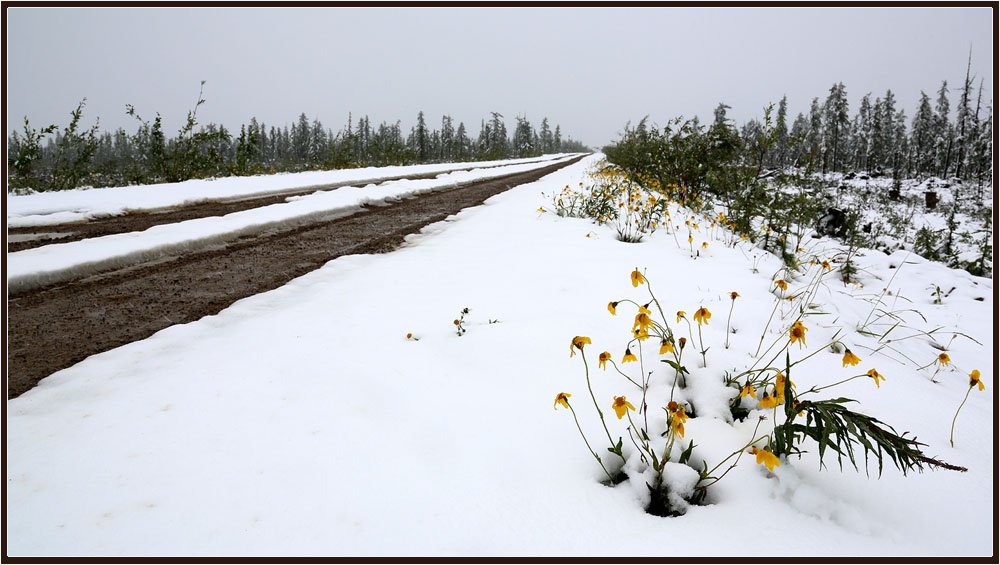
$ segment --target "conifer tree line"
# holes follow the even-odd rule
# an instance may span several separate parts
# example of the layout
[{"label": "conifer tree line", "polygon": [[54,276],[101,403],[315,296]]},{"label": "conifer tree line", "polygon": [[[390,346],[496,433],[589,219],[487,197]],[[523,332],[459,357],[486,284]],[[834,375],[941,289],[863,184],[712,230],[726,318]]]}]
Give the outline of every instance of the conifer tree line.
[{"label": "conifer tree line", "polygon": [[[982,187],[992,182],[993,104],[989,91],[984,92],[984,83],[971,75],[971,57],[962,84],[953,89],[945,80],[932,96],[922,91],[916,107],[909,115],[889,89],[883,94],[865,94],[852,114],[845,85],[841,82],[834,84],[824,98],[812,98],[809,111],[789,116],[787,96],[765,108],[764,115],[738,127],[726,114],[730,107],[719,103],[712,123],[706,127],[696,118],[677,118],[663,128],[651,127],[645,119],[634,127],[627,125],[619,141],[603,149],[611,161],[631,171],[687,186],[693,193],[739,192],[773,171],[792,167],[808,172],[868,173],[903,178],[956,177],[979,186],[977,196],[982,197]],[[733,169],[747,174],[733,178]]]},{"label": "conifer tree line", "polygon": [[125,112],[137,121],[133,134],[121,128],[113,132],[100,132],[99,122],[86,129],[82,124],[85,98],[71,114],[69,124],[62,128],[52,125],[35,130],[25,116],[22,129],[8,135],[8,189],[60,190],[84,186],[111,186],[181,181],[196,178],[340,168],[532,157],[548,153],[588,151],[585,145],[565,136],[558,124],[553,128],[545,117],[537,128],[524,116],[517,116],[513,133],[509,135],[503,115],[494,112],[480,123],[478,135],[471,133],[463,122],[456,123],[450,115],[443,115],[439,125],[429,125],[422,111],[418,113],[416,123],[406,134],[398,121],[373,124],[366,115],[355,119],[350,113],[343,128],[335,132],[303,113],[289,126],[268,125],[253,118],[236,132],[214,123],[199,124],[196,113],[205,100],[202,94],[175,137],[168,137],[159,114],[149,119],[129,104]]}]

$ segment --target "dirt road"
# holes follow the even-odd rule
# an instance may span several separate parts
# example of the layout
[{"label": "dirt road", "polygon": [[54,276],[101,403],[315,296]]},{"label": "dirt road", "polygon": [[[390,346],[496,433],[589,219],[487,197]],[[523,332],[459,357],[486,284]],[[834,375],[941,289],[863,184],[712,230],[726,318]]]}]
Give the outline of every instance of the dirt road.
[{"label": "dirt road", "polygon": [[168,326],[192,321],[217,313],[239,299],[274,289],[343,255],[387,252],[397,247],[407,235],[511,188],[534,181],[583,157],[534,170],[473,183],[384,206],[371,207],[353,215],[293,229],[256,234],[230,242],[224,248],[204,250],[150,264],[140,265],[68,283],[11,295],[8,301],[8,398],[14,398],[33,388],[40,379],[98,353],[147,337]]}]

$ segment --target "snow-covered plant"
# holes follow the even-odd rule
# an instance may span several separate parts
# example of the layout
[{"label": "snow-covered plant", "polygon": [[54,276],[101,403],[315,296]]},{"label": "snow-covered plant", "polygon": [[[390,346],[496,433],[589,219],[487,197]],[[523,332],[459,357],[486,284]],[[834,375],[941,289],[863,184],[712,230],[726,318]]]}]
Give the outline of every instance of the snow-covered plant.
[{"label": "snow-covered plant", "polygon": [[[633,287],[646,286],[650,300],[643,305],[629,298],[610,302],[607,309],[614,316],[623,304],[630,304],[637,309],[631,332],[619,367],[608,350],[598,355],[598,368],[608,371],[608,363],[635,391],[636,395],[624,394],[614,396],[610,404],[618,421],[626,425],[623,433],[613,435],[591,385],[585,346],[592,343],[588,336],[575,336],[570,343],[571,357],[579,352],[584,368],[587,388],[608,442],[607,450],[613,457],[613,466],[594,450],[579,424],[575,410],[569,400],[571,393],[561,392],[556,397],[554,407],[562,406],[570,410],[588,449],[601,466],[610,485],[624,480],[626,466],[641,475],[649,491],[648,512],[658,515],[677,515],[683,511],[675,502],[677,494],[669,492],[667,477],[673,465],[689,465],[694,442],[689,442],[686,449],[682,444],[685,434],[684,425],[691,416],[691,407],[677,396],[679,387],[684,389],[687,370],[681,363],[686,338],[675,341],[674,332],[667,320],[661,305],[644,274],[636,268],[630,276]],[[661,403],[651,397],[651,391],[657,371],[648,366],[642,344],[651,338],[658,340],[660,361],[673,368],[673,377],[669,394]],[[704,490],[696,491],[684,498],[688,502],[698,502],[704,497]],[[626,452],[624,441],[626,434],[635,451]],[[625,366],[634,362],[639,368],[637,376]],[[652,408],[657,415],[662,409],[662,417],[651,413],[652,402],[659,408]],[[634,405],[629,398],[640,398]]]},{"label": "snow-covered plant", "polygon": [[467,330],[464,325],[466,316],[470,313],[470,309],[466,307],[461,310],[459,318],[453,320],[453,325],[455,326],[457,335],[460,337],[465,334]]}]

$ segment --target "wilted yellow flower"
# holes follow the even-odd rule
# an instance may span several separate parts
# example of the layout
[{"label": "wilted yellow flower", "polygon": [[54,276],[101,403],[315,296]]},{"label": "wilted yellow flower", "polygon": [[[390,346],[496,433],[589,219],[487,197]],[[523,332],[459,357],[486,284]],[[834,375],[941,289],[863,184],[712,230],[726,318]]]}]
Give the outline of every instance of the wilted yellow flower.
[{"label": "wilted yellow flower", "polygon": [[701,246],[703,249],[707,249],[709,247],[709,243],[706,241],[704,241]]},{"label": "wilted yellow flower", "polygon": [[766,448],[759,450],[755,447],[751,451],[752,454],[756,455],[756,463],[764,465],[767,468],[769,472],[772,472],[776,466],[780,466],[780,462],[779,458]]},{"label": "wilted yellow flower", "polygon": [[[774,392],[776,396],[783,397],[787,378],[783,373],[779,372],[775,376],[775,388]],[[794,382],[788,380],[788,383],[792,388],[796,388]]]},{"label": "wilted yellow flower", "polygon": [[788,286],[786,281],[783,280],[783,279],[779,279],[774,281],[775,286],[780,289],[783,291],[787,291]]},{"label": "wilted yellow flower", "polygon": [[680,337],[679,340],[679,345],[682,351],[685,346],[687,342],[687,338],[683,337]]},{"label": "wilted yellow flower", "polygon": [[606,362],[611,359],[611,354],[606,351],[599,354],[599,368],[606,369]]},{"label": "wilted yellow flower", "polygon": [[673,345],[669,340],[663,339],[661,342],[661,346],[659,352],[660,356],[669,353],[674,353],[675,349]]},{"label": "wilted yellow flower", "polygon": [[570,347],[571,357],[575,355],[574,347],[579,349],[582,351],[584,345],[592,343],[590,338],[585,336],[576,336],[572,339]]},{"label": "wilted yellow flower", "polygon": [[645,279],[642,273],[641,274],[637,268],[631,273],[631,281],[634,287],[638,287],[639,284],[645,283]]},{"label": "wilted yellow flower", "polygon": [[730,293],[731,299],[735,301],[736,298],[740,297],[739,293],[735,291],[733,291]]},{"label": "wilted yellow flower", "polygon": [[569,393],[562,392],[556,395],[555,401],[553,406],[555,410],[559,404],[563,405],[566,409],[570,408],[568,400],[572,395]]},{"label": "wilted yellow flower", "polygon": [[695,313],[693,317],[696,322],[700,325],[704,324],[707,325],[709,320],[712,315],[709,310],[704,307],[700,307]]},{"label": "wilted yellow flower", "polygon": [[756,389],[749,383],[743,387],[740,392],[740,396],[741,398],[749,396],[756,399]]},{"label": "wilted yellow flower", "polygon": [[646,331],[641,328],[633,328],[633,337],[642,340],[648,339],[651,335]]},{"label": "wilted yellow flower", "polygon": [[824,268],[828,270],[832,270],[832,268],[829,262],[825,260],[821,262],[821,266]]},{"label": "wilted yellow flower", "polygon": [[793,325],[789,332],[790,342],[794,343],[798,342],[801,347],[806,344],[805,338],[807,329],[798,319]]},{"label": "wilted yellow flower", "polygon": [[639,308],[639,314],[651,315],[652,311],[648,309],[648,307],[650,303],[645,304],[647,305],[640,305]]},{"label": "wilted yellow flower", "polygon": [[627,348],[622,361],[623,363],[632,362],[637,362],[637,357],[629,350],[631,349],[627,347]]},{"label": "wilted yellow flower", "polygon": [[950,362],[950,357],[947,353],[943,352],[937,357],[937,362],[942,365],[948,365]]},{"label": "wilted yellow flower", "polygon": [[758,407],[766,409],[774,408],[780,404],[783,399],[776,394],[772,396],[765,392],[758,402]]},{"label": "wilted yellow flower", "polygon": [[676,314],[676,320],[678,324],[682,319],[684,319],[686,315],[686,311],[678,311]]},{"label": "wilted yellow flower", "polygon": [[981,380],[981,374],[979,370],[975,369],[969,374],[970,380],[970,387],[974,386],[978,386],[978,390],[982,391],[985,387],[984,383]]},{"label": "wilted yellow flower", "polygon": [[618,419],[622,419],[626,414],[628,410],[634,411],[635,407],[631,403],[626,400],[625,396],[615,396],[612,408],[614,409]]},{"label": "wilted yellow flower", "polygon": [[887,380],[884,376],[879,373],[874,368],[869,370],[866,374],[873,379],[877,387],[880,388],[880,380]]},{"label": "wilted yellow flower", "polygon": [[670,427],[674,434],[680,437],[684,437],[684,424],[688,418],[684,405],[671,401],[668,405],[668,411],[670,414]]},{"label": "wilted yellow flower", "polygon": [[633,326],[633,332],[636,328],[640,328],[643,333],[649,332],[647,331],[651,323],[651,319],[648,314],[642,313],[636,314],[635,320]]},{"label": "wilted yellow flower", "polygon": [[616,308],[618,304],[618,302],[609,302],[608,306],[608,310],[612,315],[616,315]]},{"label": "wilted yellow flower", "polygon": [[852,353],[850,349],[846,349],[842,362],[842,366],[845,367],[849,365],[853,366],[858,365],[861,361],[861,359]]}]

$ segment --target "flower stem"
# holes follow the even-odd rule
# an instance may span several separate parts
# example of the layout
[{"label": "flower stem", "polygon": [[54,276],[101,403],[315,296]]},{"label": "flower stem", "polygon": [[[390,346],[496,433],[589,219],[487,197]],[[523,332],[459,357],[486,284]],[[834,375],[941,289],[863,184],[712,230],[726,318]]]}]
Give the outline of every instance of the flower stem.
[{"label": "flower stem", "polygon": [[952,448],[954,448],[954,433],[958,415],[962,408],[966,402],[970,394],[972,389],[976,385],[970,384],[966,394],[955,415],[952,422],[950,438],[950,443]]},{"label": "flower stem", "polygon": [[567,401],[577,427],[588,449],[597,460],[601,466],[610,481],[614,481],[611,475],[608,471],[600,457],[593,449],[589,443],[579,423],[575,410]]},{"label": "flower stem", "polygon": [[[592,398],[595,408],[597,411],[602,424],[606,432],[607,437],[613,449],[616,445],[611,436],[606,424],[602,411],[601,411],[594,395],[589,377],[589,367],[586,360],[586,356],[581,349],[581,355],[585,368],[585,373],[588,390]],[[624,457],[618,452],[619,458],[620,456],[624,462]]]},{"label": "flower stem", "polygon": [[726,338],[724,347],[729,350],[729,344],[730,326],[731,318],[735,302],[735,298],[731,302],[731,306],[729,314],[727,318]]}]

